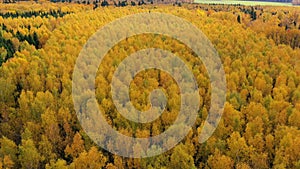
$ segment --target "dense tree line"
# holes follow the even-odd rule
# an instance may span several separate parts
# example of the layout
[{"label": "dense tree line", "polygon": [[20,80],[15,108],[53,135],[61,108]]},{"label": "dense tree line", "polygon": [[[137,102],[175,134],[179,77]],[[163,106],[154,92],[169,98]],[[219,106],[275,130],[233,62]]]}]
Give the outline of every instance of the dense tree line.
[{"label": "dense tree line", "polygon": [[[57,18],[53,17],[11,18],[4,19],[0,17],[2,24],[2,36],[7,40],[11,40],[13,45],[18,51],[0,67],[0,168],[45,168],[49,169],[80,168],[185,168],[241,169],[256,168],[289,168],[294,169],[300,167],[300,122],[300,68],[299,64],[300,50],[296,45],[293,49],[288,43],[277,42],[272,33],[273,29],[280,29],[282,34],[288,38],[288,31],[296,30],[299,22],[295,25],[289,22],[299,11],[292,8],[278,7],[274,8],[262,7],[255,9],[257,16],[256,21],[247,13],[240,11],[240,6],[225,6],[221,7],[204,5],[200,8],[218,8],[218,11],[201,9],[195,6],[176,7],[172,6],[141,6],[118,8],[106,8],[94,10],[78,5],[71,6],[55,4],[65,11],[77,11],[70,15]],[[227,80],[227,99],[222,119],[216,131],[208,141],[202,144],[198,144],[198,138],[210,107],[210,86],[205,67],[195,54],[183,44],[167,36],[145,34],[124,39],[108,52],[99,68],[96,80],[96,96],[100,107],[104,112],[107,122],[122,134],[135,137],[149,137],[164,132],[174,121],[180,108],[180,91],[172,77],[165,72],[154,69],[140,72],[131,83],[130,97],[133,105],[140,110],[146,110],[151,106],[148,97],[152,90],[159,88],[163,90],[168,97],[167,109],[157,120],[146,124],[137,124],[125,119],[118,112],[111,97],[110,85],[113,73],[124,58],[139,50],[147,48],[159,48],[170,51],[184,60],[193,73],[199,86],[200,106],[196,123],[184,140],[170,151],[158,156],[142,159],[124,158],[110,153],[98,147],[87,135],[81,127],[76,116],[72,99],[72,74],[77,57],[82,47],[90,36],[101,27],[117,18],[135,13],[151,11],[169,13],[186,19],[203,31],[211,41],[218,51],[224,66]],[[28,44],[33,35],[35,31],[41,48],[37,49],[34,44]],[[136,145],[125,145],[121,147],[133,151],[143,148]],[[280,23],[287,23],[291,28],[285,30],[285,26],[279,26]],[[53,5],[48,3],[40,5],[46,8]],[[27,4],[22,4],[24,9],[32,7]],[[86,97],[83,92],[79,97]],[[129,74],[123,75],[125,80]],[[118,146],[109,142],[110,146]],[[35,8],[39,10],[37,3]],[[0,5],[1,9],[6,7]]]},{"label": "dense tree line", "polygon": [[0,66],[1,66],[3,62],[4,62],[10,58],[12,58],[14,53],[15,53],[15,51],[12,41],[8,39],[8,40],[4,38],[3,37],[1,33],[0,34],[0,45],[1,53],[0,62]]},{"label": "dense tree line", "polygon": [[48,12],[40,11],[36,11],[14,12],[0,13],[0,16],[4,18],[19,18],[17,17],[26,18],[35,17],[39,16],[43,18],[44,17],[49,18],[47,17],[52,16],[56,18],[58,17],[62,17],[66,15],[72,13],[68,11],[67,12],[63,12],[60,10],[51,10]]},{"label": "dense tree line", "polygon": [[[12,58],[16,51],[20,51],[21,50],[21,46],[17,47],[18,46],[14,45],[11,39],[6,39],[8,38],[3,37],[2,33],[3,31],[6,32],[12,33],[13,37],[17,38],[20,43],[21,41],[21,43],[26,41],[29,45],[32,45],[37,49],[41,48],[41,44],[40,43],[39,38],[36,32],[33,32],[33,34],[25,35],[21,34],[20,31],[17,31],[15,35],[13,31],[14,30],[8,30],[5,24],[2,24],[1,26],[2,28],[2,32],[0,32],[0,45],[1,51],[0,66],[1,66],[3,62],[7,61],[8,59]],[[30,30],[30,26],[28,26],[29,31]]]}]

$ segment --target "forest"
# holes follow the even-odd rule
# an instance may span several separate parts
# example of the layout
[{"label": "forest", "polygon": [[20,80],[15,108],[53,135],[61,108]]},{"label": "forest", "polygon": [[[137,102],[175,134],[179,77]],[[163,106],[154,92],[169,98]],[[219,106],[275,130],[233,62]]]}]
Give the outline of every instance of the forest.
[{"label": "forest", "polygon": [[[300,169],[300,7],[283,7],[227,5],[183,4],[179,6],[167,5],[143,5],[119,7],[110,6],[96,8],[92,5],[70,3],[30,2],[9,4],[0,4],[0,169],[34,169],[38,168],[55,169],[79,169],[88,168],[125,169],[129,168],[144,169],[171,169],[175,168],[190,169],[196,168],[211,169],[270,169]],[[161,155],[145,158],[126,158],[111,153],[98,146],[81,127],[76,114],[72,97],[72,76],[77,57],[87,40],[100,28],[118,18],[142,12],[158,12],[171,14],[184,19],[203,31],[219,53],[226,76],[227,85],[226,102],[222,118],[215,132],[206,142],[199,144],[198,138],[210,108],[211,90],[208,74],[201,60],[186,46],[173,38],[160,35],[144,34],[127,38],[115,45],[105,56],[99,68],[95,82],[97,101],[105,116],[108,123],[119,132],[127,136],[142,138],[155,136],[163,132],[172,125],[180,108],[180,94],[178,86],[172,77],[165,72],[153,69],[138,73],[130,84],[130,96],[132,104],[139,110],[147,110],[151,106],[148,97],[152,90],[161,88],[168,97],[166,108],[160,117],[151,123],[140,124],[131,122],[118,113],[112,99],[110,86],[114,72],[123,59],[129,55],[145,48],[158,48],[170,51],[179,56],[193,73],[199,87],[200,106],[196,122],[191,131],[177,146]],[[123,145],[126,149],[133,151],[143,148],[136,145]]]}]

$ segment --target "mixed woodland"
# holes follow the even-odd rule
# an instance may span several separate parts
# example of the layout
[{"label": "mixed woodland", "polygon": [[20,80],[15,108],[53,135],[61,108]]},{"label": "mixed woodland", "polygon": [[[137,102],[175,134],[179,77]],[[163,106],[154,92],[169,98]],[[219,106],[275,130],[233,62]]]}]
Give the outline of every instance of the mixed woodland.
[{"label": "mixed woodland", "polygon": [[[109,169],[142,168],[148,169],[161,168],[176,168],[189,169],[193,168],[216,169],[266,169],[270,168],[279,169],[300,169],[300,7],[266,7],[257,6],[184,4],[179,6],[167,5],[145,5],[118,7],[109,6],[93,9],[93,5],[54,3],[23,2],[12,4],[0,4],[0,169],[13,168],[33,169],[37,168],[58,169],[105,168]],[[172,52],[184,60],[194,75],[199,87],[200,106],[196,123],[186,137],[174,148],[158,156],[146,158],[127,158],[115,155],[103,149],[93,142],[82,128],[77,118],[72,98],[72,74],[77,57],[90,36],[107,23],[124,16],[143,12],[157,12],[168,13],[183,18],[196,26],[207,36],[219,53],[226,74],[227,86],[226,101],[222,118],[214,134],[204,143],[200,144],[198,138],[210,108],[211,89],[208,74],[201,60],[186,46],[173,38],[160,35],[144,34],[124,39],[108,52],[99,68],[96,80],[96,95],[98,103],[110,125],[124,135],[135,137],[150,137],[162,133],[174,122],[180,108],[180,93],[177,85],[171,76],[162,71],[154,69],[141,71],[130,84],[130,95],[133,105],[140,110],[146,110],[151,106],[147,96],[155,89],[162,88],[168,98],[167,107],[159,119],[147,124],[137,124],[125,119],[118,112],[111,97],[110,85],[114,71],[125,57],[144,48],[161,48]],[[122,145],[131,151],[142,148],[134,145]]]}]

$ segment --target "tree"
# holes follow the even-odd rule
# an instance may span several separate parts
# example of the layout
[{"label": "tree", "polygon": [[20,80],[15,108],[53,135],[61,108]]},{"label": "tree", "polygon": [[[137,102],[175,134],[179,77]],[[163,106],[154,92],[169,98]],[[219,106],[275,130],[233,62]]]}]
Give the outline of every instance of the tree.
[{"label": "tree", "polygon": [[18,161],[17,156],[18,151],[17,146],[13,141],[5,137],[2,137],[0,140],[0,158],[4,159],[8,159],[8,158],[15,164],[17,164]]},{"label": "tree", "polygon": [[278,127],[275,132],[275,139],[274,141],[277,148],[275,154],[274,163],[273,163],[275,168],[283,167],[288,168],[295,168],[295,166],[299,160],[300,156],[300,147],[299,143],[300,139],[299,140],[300,133],[298,129],[294,127],[293,127],[281,126],[283,127]]},{"label": "tree", "polygon": [[237,17],[237,22],[240,23],[241,23],[241,16],[239,14]]},{"label": "tree", "polygon": [[300,112],[298,108],[294,109],[291,115],[290,115],[288,120],[290,125],[300,128],[300,120],[299,122],[300,116]]},{"label": "tree", "polygon": [[[5,168],[10,169],[8,168],[13,168],[14,167],[14,163],[11,159],[10,156],[4,156],[3,161],[3,163],[1,157],[0,159],[1,162],[0,163],[2,163],[2,167]],[[0,167],[1,169],[1,165]]]},{"label": "tree", "polygon": [[217,149],[216,148],[214,155],[211,155],[208,159],[207,163],[210,168],[213,169],[229,169],[233,168],[234,163],[232,159],[229,157],[225,155],[222,155],[220,151]]},{"label": "tree", "polygon": [[105,0],[103,1],[102,1],[101,5],[102,7],[107,6],[109,6],[109,3]]},{"label": "tree", "polygon": [[170,160],[169,158],[170,154],[166,153],[162,154],[157,156],[145,158],[141,159],[141,168],[167,168],[168,164],[169,166]]},{"label": "tree", "polygon": [[242,138],[238,132],[233,132],[227,140],[227,144],[229,149],[227,153],[229,157],[230,157],[237,163],[242,162],[246,162],[249,160],[249,156],[250,150],[247,144],[245,139],[243,137]]},{"label": "tree", "polygon": [[188,154],[186,148],[183,144],[180,144],[175,147],[171,156],[170,159],[169,167],[172,168],[179,168],[183,169],[188,168],[196,168],[194,164],[194,162],[193,157]]},{"label": "tree", "polygon": [[41,115],[42,121],[42,125],[44,129],[45,133],[45,135],[49,141],[53,146],[55,152],[58,152],[63,151],[63,146],[61,143],[63,139],[62,138],[60,134],[60,129],[57,118],[56,116],[57,116],[55,112],[49,109],[47,109],[45,113]]},{"label": "tree", "polygon": [[253,165],[250,165],[254,168],[269,169],[270,167],[267,162],[267,159],[268,157],[266,153],[259,153],[255,152],[250,154],[251,164]]},{"label": "tree", "polygon": [[239,163],[236,165],[236,169],[251,169],[251,168],[248,164],[244,163]]},{"label": "tree", "polygon": [[66,150],[65,148],[65,152],[66,156],[70,156],[73,159],[77,158],[81,153],[85,151],[84,142],[82,139],[81,135],[77,132],[74,137],[73,139],[73,143],[71,145],[67,145]]},{"label": "tree", "polygon": [[48,163],[53,159],[56,159],[57,155],[55,154],[53,146],[46,136],[44,135],[42,135],[41,140],[39,143],[38,151],[40,152],[41,156],[41,161],[43,164],[44,165]]},{"label": "tree", "polygon": [[18,157],[21,164],[21,168],[26,169],[31,169],[38,168],[40,164],[41,160],[41,157],[38,151],[35,146],[33,141],[30,139],[26,140],[22,140],[22,144],[19,147],[19,157]]},{"label": "tree", "polygon": [[58,161],[51,160],[50,164],[46,164],[46,169],[68,169],[68,167],[66,161],[61,159],[56,160]]},{"label": "tree", "polygon": [[34,32],[33,35],[33,44],[37,50],[38,49],[40,48],[40,44],[38,36],[36,32]]},{"label": "tree", "polygon": [[78,158],[76,158],[72,164],[69,166],[72,168],[83,168],[88,169],[101,168],[105,166],[107,159],[102,153],[98,151],[96,147],[92,147],[88,152],[85,151],[80,154]]}]

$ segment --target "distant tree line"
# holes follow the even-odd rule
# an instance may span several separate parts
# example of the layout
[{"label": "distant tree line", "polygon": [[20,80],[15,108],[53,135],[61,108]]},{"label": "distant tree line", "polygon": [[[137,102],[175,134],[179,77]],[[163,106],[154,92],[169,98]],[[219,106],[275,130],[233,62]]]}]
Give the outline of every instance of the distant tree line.
[{"label": "distant tree line", "polygon": [[293,1],[291,0],[257,0],[255,1],[269,2],[281,2],[290,3]]},{"label": "distant tree line", "polygon": [[[138,5],[139,6],[148,4],[143,0],[135,2],[137,1],[131,1],[129,2],[128,0],[124,0],[122,1],[117,1],[119,2],[113,1],[113,4],[115,7],[124,7],[129,5],[132,6],[136,6]],[[101,6],[102,7],[104,7],[112,5],[112,4],[111,4],[106,0],[105,0],[101,2],[98,0],[97,0],[93,2],[94,7],[92,8],[95,9]],[[149,3],[153,4],[153,0],[151,0],[147,3]]]},{"label": "distant tree line", "polygon": [[249,14],[252,20],[256,20],[257,19],[257,15],[256,11],[254,7],[249,8],[251,9],[247,8],[242,8],[240,9],[242,13],[243,11],[245,14]]},{"label": "distant tree line", "polygon": [[[121,7],[130,6],[128,5],[133,6],[137,6],[137,5],[139,6],[149,4],[155,4],[154,0],[149,0],[143,1],[145,0],[133,1],[123,0],[121,1],[113,1],[113,4],[116,8],[117,7]],[[110,3],[106,0],[105,0],[101,2],[98,0],[97,0],[93,2],[94,6],[93,9],[95,9],[101,6],[102,7],[113,5],[111,3]],[[178,1],[172,2],[173,4],[173,6],[182,6],[182,2]],[[166,1],[165,3],[170,3]],[[163,2],[165,1],[160,1]]]},{"label": "distant tree line", "polygon": [[237,22],[251,28],[255,31],[265,33],[267,37],[273,40],[277,45],[282,44],[289,45],[292,49],[300,48],[300,16],[298,11],[286,10],[271,9],[265,8],[261,6],[246,6],[238,4],[229,5],[225,4],[205,4],[201,5],[195,5],[195,7],[206,11],[208,16],[213,13],[222,12],[232,12],[236,17]]},{"label": "distant tree line", "polygon": [[19,18],[17,17],[26,18],[35,17],[39,16],[43,18],[49,18],[47,17],[52,16],[56,18],[65,16],[66,15],[72,13],[70,12],[63,12],[60,10],[51,10],[46,12],[42,11],[34,11],[18,12],[14,12],[0,13],[0,17],[1,16],[4,18]]}]

